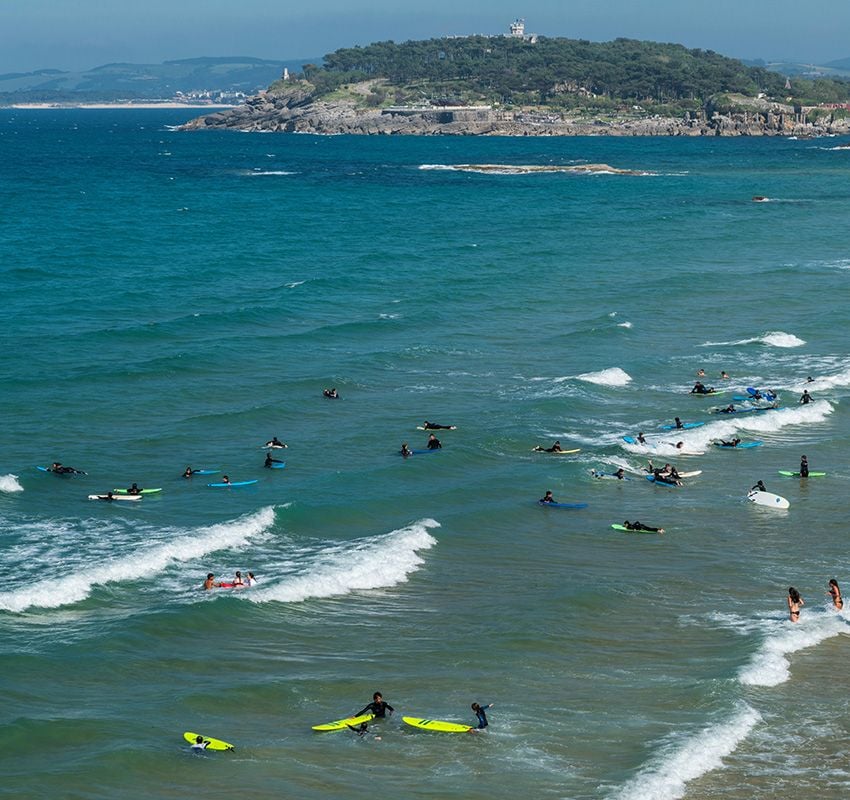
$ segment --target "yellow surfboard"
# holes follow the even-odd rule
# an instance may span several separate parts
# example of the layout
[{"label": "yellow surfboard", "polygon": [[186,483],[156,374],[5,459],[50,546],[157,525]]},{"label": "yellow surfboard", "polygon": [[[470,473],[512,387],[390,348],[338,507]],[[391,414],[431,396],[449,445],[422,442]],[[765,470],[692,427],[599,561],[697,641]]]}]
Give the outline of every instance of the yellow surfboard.
[{"label": "yellow surfboard", "polygon": [[475,729],[468,725],[436,720],[410,717],[402,717],[403,722],[413,727],[431,731],[454,733],[469,732]]},{"label": "yellow surfboard", "polygon": [[[226,742],[211,737],[203,736],[203,741],[207,743],[206,749],[210,750],[221,751],[234,750],[234,746]],[[191,744],[195,744],[197,741],[198,734],[191,732],[184,732],[184,739]]]},{"label": "yellow surfboard", "polygon": [[312,726],[313,730],[322,732],[344,730],[350,726],[355,727],[364,722],[368,722],[374,718],[373,713],[344,719],[328,723]]}]

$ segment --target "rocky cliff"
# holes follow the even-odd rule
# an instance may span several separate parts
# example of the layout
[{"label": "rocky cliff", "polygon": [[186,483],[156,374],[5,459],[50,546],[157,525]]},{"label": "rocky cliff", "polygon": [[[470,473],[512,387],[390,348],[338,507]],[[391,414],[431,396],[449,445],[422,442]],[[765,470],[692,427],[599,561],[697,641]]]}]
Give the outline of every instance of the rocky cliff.
[{"label": "rocky cliff", "polygon": [[227,129],[249,131],[333,134],[484,135],[520,136],[527,135],[573,136],[578,135],[663,136],[788,136],[808,137],[850,133],[850,120],[827,118],[812,124],[790,107],[753,101],[746,110],[722,113],[711,108],[674,118],[632,114],[603,118],[586,115],[561,114],[555,111],[511,111],[484,106],[407,108],[368,108],[356,99],[358,92],[354,97],[316,98],[307,84],[299,83],[279,92],[266,92],[252,97],[243,105],[194,119],[182,126],[182,130]]}]

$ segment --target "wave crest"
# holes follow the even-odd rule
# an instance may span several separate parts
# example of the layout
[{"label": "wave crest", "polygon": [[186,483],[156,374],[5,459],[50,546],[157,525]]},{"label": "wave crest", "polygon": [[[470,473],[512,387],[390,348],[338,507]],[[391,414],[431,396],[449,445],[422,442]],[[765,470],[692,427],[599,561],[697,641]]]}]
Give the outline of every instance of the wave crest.
[{"label": "wave crest", "polygon": [[418,551],[430,549],[437,542],[428,529],[441,527],[434,519],[423,519],[408,526],[382,535],[367,538],[341,548],[337,546],[325,550],[308,572],[284,579],[281,583],[242,596],[254,602],[299,602],[309,599],[346,595],[354,591],[392,587],[402,582],[424,562]]},{"label": "wave crest", "polygon": [[0,491],[11,493],[23,491],[23,486],[19,483],[17,475],[11,474],[8,474],[0,476]]},{"label": "wave crest", "polygon": [[706,342],[700,345],[704,347],[713,346],[735,346],[756,343],[783,348],[792,348],[805,345],[806,341],[794,335],[780,331],[768,332],[759,336],[740,340],[717,342]]},{"label": "wave crest", "polygon": [[165,544],[142,548],[128,556],[100,562],[89,568],[82,569],[69,576],[26,584],[24,588],[0,594],[0,610],[19,613],[31,608],[56,608],[81,601],[88,597],[96,586],[122,581],[136,580],[160,571],[171,563],[196,559],[214,551],[242,546],[253,537],[269,528],[274,522],[274,507],[266,507],[257,512],[232,521],[197,530]]},{"label": "wave crest", "polygon": [[631,376],[623,370],[617,367],[615,367],[596,372],[586,373],[575,376],[577,379],[594,384],[609,386],[624,386],[632,381]]}]

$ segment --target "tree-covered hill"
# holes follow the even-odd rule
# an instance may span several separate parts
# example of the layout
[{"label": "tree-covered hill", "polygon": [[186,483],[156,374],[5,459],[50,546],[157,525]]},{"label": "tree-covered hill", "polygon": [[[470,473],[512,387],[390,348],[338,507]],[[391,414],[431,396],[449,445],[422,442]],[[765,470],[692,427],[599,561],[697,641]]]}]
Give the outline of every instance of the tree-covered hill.
[{"label": "tree-covered hill", "polygon": [[371,78],[385,78],[392,93],[384,93],[389,101],[497,102],[504,105],[530,105],[569,108],[619,103],[686,108],[702,107],[714,94],[731,93],[808,104],[823,102],[846,102],[850,97],[850,81],[795,79],[789,91],[783,75],[708,51],[688,49],[680,45],[621,39],[602,43],[561,38],[541,38],[535,42],[506,36],[472,36],[396,43],[390,41],[338,50],[325,56],[322,66],[305,65],[304,74],[320,96],[330,94],[344,84]]}]

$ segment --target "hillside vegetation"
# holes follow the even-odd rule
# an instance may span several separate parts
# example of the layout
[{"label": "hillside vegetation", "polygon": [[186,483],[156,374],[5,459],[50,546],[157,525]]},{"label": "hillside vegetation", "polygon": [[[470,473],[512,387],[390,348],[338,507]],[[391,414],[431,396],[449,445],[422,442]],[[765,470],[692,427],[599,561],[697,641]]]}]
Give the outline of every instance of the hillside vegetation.
[{"label": "hillside vegetation", "polygon": [[[604,109],[636,105],[648,111],[668,112],[701,108],[716,94],[763,95],[769,99],[800,105],[850,101],[850,82],[838,79],[794,80],[790,91],[785,88],[785,76],[708,51],[688,49],[680,45],[622,39],[601,43],[561,38],[541,38],[535,43],[511,37],[475,36],[396,43],[390,41],[338,50],[325,56],[323,65],[305,64],[303,76],[314,88],[313,97],[329,96],[348,84],[380,78],[368,100],[371,105],[426,102],[440,104],[484,102],[517,107],[532,107]],[[286,88],[280,81],[271,87],[272,92]]]}]

